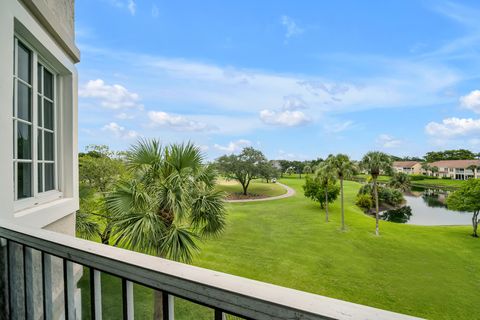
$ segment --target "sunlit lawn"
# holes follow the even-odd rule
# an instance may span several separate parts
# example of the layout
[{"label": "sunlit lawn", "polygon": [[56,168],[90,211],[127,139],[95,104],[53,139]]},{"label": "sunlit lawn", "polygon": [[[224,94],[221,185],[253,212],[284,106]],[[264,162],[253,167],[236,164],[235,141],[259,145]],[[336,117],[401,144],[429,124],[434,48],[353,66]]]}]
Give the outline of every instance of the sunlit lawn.
[{"label": "sunlit lawn", "polygon": [[[265,197],[269,197],[281,195],[287,192],[286,191],[285,188],[275,183],[267,183],[263,180],[257,179],[259,180],[252,180],[248,188],[248,194],[256,196]],[[242,187],[240,183],[233,180],[219,180],[217,187],[217,189],[225,192],[228,194],[241,194],[243,191]]]},{"label": "sunlit lawn", "polygon": [[[480,291],[480,239],[471,238],[471,227],[431,227],[404,225],[381,221],[381,237],[374,236],[374,220],[361,212],[354,204],[355,195],[360,185],[354,182],[345,182],[347,232],[340,231],[340,214],[338,200],[331,208],[331,223],[324,222],[324,213],[319,206],[303,197],[301,188],[303,180],[291,178],[282,180],[297,190],[296,196],[286,199],[254,203],[229,204],[228,227],[220,238],[201,243],[202,253],[195,258],[194,264],[200,266],[254,279],[380,308],[432,319],[474,319],[479,317],[477,296]],[[119,319],[121,314],[120,281],[109,277],[103,277],[104,319]],[[137,319],[149,319],[152,308],[152,296],[150,290],[143,288],[135,288]],[[178,302],[176,306],[177,319],[212,319],[212,312],[194,305]],[[83,289],[84,316],[88,319],[88,277],[84,277],[80,285]]]}]

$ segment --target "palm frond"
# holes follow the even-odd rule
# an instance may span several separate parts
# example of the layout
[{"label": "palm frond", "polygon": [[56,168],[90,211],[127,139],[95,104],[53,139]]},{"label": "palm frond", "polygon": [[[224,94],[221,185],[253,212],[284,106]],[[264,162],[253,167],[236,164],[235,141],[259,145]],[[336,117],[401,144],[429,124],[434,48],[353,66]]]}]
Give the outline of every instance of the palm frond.
[{"label": "palm frond", "polygon": [[174,224],[169,227],[165,236],[161,241],[161,256],[177,261],[188,263],[192,262],[193,255],[196,251],[197,253],[199,249],[195,241],[197,237],[189,228],[180,225]]},{"label": "palm frond", "polygon": [[96,237],[100,232],[100,227],[98,223],[92,219],[92,218],[89,214],[81,212],[77,212],[76,215],[76,230],[81,237],[85,239],[92,239]]},{"label": "palm frond", "polygon": [[192,204],[192,208],[190,214],[190,218],[192,227],[197,230],[202,237],[215,236],[219,235],[224,230],[226,223],[226,211],[224,198],[225,196],[223,192],[215,191],[212,189],[206,189],[199,194],[194,200]]}]

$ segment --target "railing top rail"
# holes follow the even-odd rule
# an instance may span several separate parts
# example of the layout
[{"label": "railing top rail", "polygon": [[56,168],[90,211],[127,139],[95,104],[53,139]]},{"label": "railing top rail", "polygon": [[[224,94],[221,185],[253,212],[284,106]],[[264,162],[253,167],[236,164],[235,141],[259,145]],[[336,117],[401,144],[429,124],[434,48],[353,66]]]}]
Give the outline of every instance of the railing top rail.
[{"label": "railing top rail", "polygon": [[113,275],[199,303],[217,308],[235,314],[254,319],[355,319],[362,320],[371,319],[412,320],[417,318],[296,290],[265,283],[155,257],[119,248],[109,246],[49,231],[16,225],[7,220],[0,220],[0,237],[5,238],[88,267],[109,273]]}]

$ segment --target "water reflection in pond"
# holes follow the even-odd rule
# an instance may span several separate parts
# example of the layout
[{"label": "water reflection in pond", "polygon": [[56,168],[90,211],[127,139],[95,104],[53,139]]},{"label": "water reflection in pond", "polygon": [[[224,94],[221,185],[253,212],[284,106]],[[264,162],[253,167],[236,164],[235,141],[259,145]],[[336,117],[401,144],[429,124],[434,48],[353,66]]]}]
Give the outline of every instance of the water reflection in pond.
[{"label": "water reflection in pond", "polygon": [[409,192],[404,194],[406,205],[411,207],[412,213],[410,219],[405,223],[419,225],[470,225],[472,214],[467,212],[459,212],[450,210],[446,208],[445,200],[447,195],[447,192],[440,190],[425,189],[416,187]]}]

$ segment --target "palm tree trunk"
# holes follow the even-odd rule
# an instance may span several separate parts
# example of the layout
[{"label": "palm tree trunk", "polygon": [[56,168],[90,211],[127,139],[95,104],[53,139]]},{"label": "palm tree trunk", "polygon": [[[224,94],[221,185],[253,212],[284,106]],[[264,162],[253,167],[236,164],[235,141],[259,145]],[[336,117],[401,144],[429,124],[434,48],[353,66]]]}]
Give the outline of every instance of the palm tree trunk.
[{"label": "palm tree trunk", "polygon": [[341,212],[342,226],[342,230],[345,230],[344,207],[344,195],[343,180],[343,176],[340,180],[341,194]]},{"label": "palm tree trunk", "polygon": [[378,194],[377,185],[377,181],[376,177],[373,179],[374,183],[374,192],[375,202],[376,212],[375,216],[376,220],[376,234],[378,237],[379,233],[379,207]]},{"label": "palm tree trunk", "polygon": [[325,202],[326,218],[326,222],[329,222],[328,213],[328,187],[327,185],[325,192],[325,196],[326,202]]},{"label": "palm tree trunk", "polygon": [[479,222],[477,218],[479,213],[478,211],[476,212],[474,212],[472,219],[473,233],[473,237],[478,237],[477,233],[478,223]]}]

